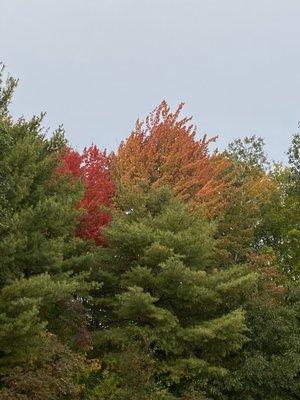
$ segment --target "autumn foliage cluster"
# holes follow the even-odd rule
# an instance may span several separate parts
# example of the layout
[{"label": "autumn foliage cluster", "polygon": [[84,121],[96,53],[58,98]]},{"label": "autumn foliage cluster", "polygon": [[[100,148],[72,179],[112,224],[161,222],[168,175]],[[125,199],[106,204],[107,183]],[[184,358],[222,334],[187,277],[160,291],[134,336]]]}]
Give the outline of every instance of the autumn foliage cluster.
[{"label": "autumn foliage cluster", "polygon": [[131,134],[110,154],[93,144],[81,152],[72,148],[59,128],[49,139],[42,130],[42,116],[14,121],[8,108],[16,83],[12,77],[3,83],[3,71],[0,81],[0,400],[128,400],[295,400],[300,398],[300,188],[300,136],[296,133],[287,148],[287,164],[270,163],[265,153],[263,140],[254,136],[235,140],[224,151],[212,150],[217,139],[199,135],[190,118],[183,117],[183,104],[174,111],[164,101],[142,121],[137,122]]},{"label": "autumn foliage cluster", "polygon": [[83,209],[84,213],[80,218],[80,223],[75,233],[78,237],[95,240],[98,245],[103,244],[103,239],[101,235],[102,227],[106,226],[111,221],[111,217],[109,211],[113,206],[113,198],[115,191],[115,185],[112,180],[109,167],[110,163],[105,151],[102,152],[94,145],[86,149],[80,154],[76,151],[70,148],[66,149],[65,153],[62,158],[62,164],[58,169],[58,173],[70,176],[71,180],[75,182],[80,180],[83,186],[83,195],[77,205],[78,209]]},{"label": "autumn foliage cluster", "polygon": [[191,200],[195,205],[206,204],[211,211],[220,209],[224,204],[224,193],[227,183],[225,172],[229,165],[229,161],[223,156],[217,153],[209,154],[209,145],[217,139],[216,137],[209,139],[205,136],[197,141],[195,128],[191,123],[191,118],[179,118],[183,105],[182,103],[173,114],[167,104],[163,101],[146,119],[144,123],[137,122],[134,130],[126,141],[122,142],[114,159],[113,169],[115,178],[119,185],[129,185],[141,183],[148,188],[154,187],[167,186],[171,187],[175,194],[180,196],[187,201]]}]

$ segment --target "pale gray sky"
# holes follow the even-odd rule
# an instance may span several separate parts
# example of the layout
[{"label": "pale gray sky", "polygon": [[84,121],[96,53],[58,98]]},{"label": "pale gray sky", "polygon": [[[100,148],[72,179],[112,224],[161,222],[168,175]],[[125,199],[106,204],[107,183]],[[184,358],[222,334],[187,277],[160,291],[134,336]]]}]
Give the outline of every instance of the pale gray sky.
[{"label": "pale gray sky", "polygon": [[11,74],[21,79],[12,108],[14,114],[28,116],[43,110],[47,111],[46,125],[52,128],[63,122],[70,143],[78,149],[93,142],[110,150],[116,148],[120,140],[128,136],[136,118],[144,116],[165,98],[173,107],[183,100],[186,104],[185,113],[193,115],[199,133],[220,134],[220,148],[233,138],[253,134],[265,137],[271,157],[281,159],[300,118],[300,0],[0,0],[0,57]]}]

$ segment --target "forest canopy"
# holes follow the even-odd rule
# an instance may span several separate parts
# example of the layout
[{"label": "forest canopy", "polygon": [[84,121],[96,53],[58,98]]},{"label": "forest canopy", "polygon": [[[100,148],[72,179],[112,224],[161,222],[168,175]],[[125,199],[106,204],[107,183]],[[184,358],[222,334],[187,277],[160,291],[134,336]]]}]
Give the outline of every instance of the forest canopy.
[{"label": "forest canopy", "polygon": [[287,163],[269,162],[263,139],[255,136],[235,139],[225,150],[210,151],[210,143],[218,141],[217,137],[199,136],[190,117],[182,117],[183,103],[173,111],[164,100],[142,121],[137,121],[132,132],[112,154],[94,144],[79,152],[67,142],[62,127],[50,135],[43,129],[43,115],[14,119],[8,109],[18,82],[12,78],[5,80],[3,69],[0,78],[0,400],[126,400],[295,400],[300,398],[300,134],[295,134],[286,149]]}]

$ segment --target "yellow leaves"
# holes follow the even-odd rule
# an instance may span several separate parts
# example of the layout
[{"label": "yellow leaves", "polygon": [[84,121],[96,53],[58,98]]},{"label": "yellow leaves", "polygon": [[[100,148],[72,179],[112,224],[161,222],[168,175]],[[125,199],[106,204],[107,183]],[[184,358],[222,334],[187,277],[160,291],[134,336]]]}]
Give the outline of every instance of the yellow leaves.
[{"label": "yellow leaves", "polygon": [[94,359],[90,360],[88,367],[88,371],[89,373],[96,372],[100,371],[102,367],[101,362],[97,359]]},{"label": "yellow leaves", "polygon": [[245,186],[244,187],[249,196],[263,202],[267,201],[277,188],[276,182],[267,175],[265,174],[260,174],[262,175],[258,177],[254,176],[254,177],[249,176],[248,180],[245,182]]}]

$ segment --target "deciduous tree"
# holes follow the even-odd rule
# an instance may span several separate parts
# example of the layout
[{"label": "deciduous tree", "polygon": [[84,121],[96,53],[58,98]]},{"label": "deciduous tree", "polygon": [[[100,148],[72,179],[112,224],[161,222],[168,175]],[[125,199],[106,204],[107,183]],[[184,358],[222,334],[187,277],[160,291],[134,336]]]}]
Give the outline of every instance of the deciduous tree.
[{"label": "deciduous tree", "polygon": [[101,152],[95,145],[84,149],[82,155],[71,149],[67,150],[63,158],[63,164],[59,171],[60,173],[70,175],[75,179],[81,180],[84,189],[84,193],[77,205],[78,209],[84,210],[80,218],[80,223],[76,231],[77,236],[86,239],[92,239],[98,244],[103,244],[102,230],[111,220],[110,212],[113,206],[113,196],[115,191],[115,187],[110,176],[109,163],[109,159],[105,151]]},{"label": "deciduous tree", "polygon": [[209,139],[204,135],[200,140],[196,139],[196,128],[191,123],[191,118],[179,118],[184,104],[179,105],[175,112],[171,112],[170,108],[164,100],[143,122],[137,121],[135,128],[127,140],[122,142],[113,160],[114,177],[118,187],[141,185],[147,188],[167,185],[173,189],[175,194],[180,194],[185,201],[191,200],[195,205],[205,204],[211,213],[215,213],[224,206],[224,199],[223,192],[227,186],[229,177],[226,173],[229,164],[225,157],[216,152],[210,154],[209,145],[216,140],[216,137]]}]

